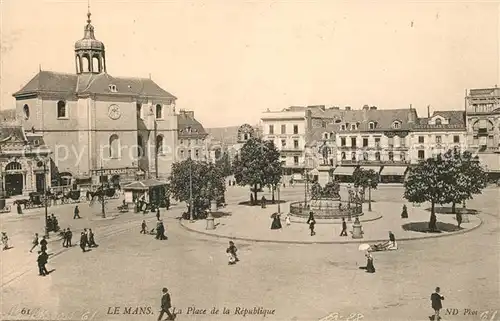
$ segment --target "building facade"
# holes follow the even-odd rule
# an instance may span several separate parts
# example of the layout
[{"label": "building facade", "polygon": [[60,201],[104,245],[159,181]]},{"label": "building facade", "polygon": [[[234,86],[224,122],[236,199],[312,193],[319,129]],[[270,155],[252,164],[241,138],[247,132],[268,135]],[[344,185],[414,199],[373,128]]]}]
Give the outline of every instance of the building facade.
[{"label": "building facade", "polygon": [[27,195],[32,192],[43,193],[45,188],[49,188],[51,184],[51,172],[52,165],[50,159],[51,150],[46,147],[42,135],[25,132],[22,127],[15,125],[9,125],[3,124],[0,128],[0,194],[6,194],[6,196]]},{"label": "building facade", "polygon": [[208,135],[201,123],[196,120],[194,116],[194,111],[180,110],[178,117],[178,149],[176,152],[177,156],[180,161],[190,158],[196,160],[207,161],[209,156],[207,137]]},{"label": "building facade", "polygon": [[469,90],[466,96],[466,110],[467,144],[470,151],[477,154],[481,163],[485,168],[491,181],[498,181],[500,178],[500,89],[496,85],[494,88],[476,89]]},{"label": "building facade", "polygon": [[[176,159],[175,152],[177,140],[177,118],[175,110],[176,97],[164,90],[151,79],[114,77],[106,72],[107,63],[104,44],[96,39],[89,12],[83,38],[77,41],[74,48],[76,74],[59,73],[48,71],[41,71],[20,90],[12,95],[16,98],[16,115],[23,127],[42,135],[45,142],[53,152],[52,158],[59,172],[65,172],[77,179],[85,180],[92,179],[94,184],[100,180],[132,180],[138,174],[168,176],[171,170],[171,165]],[[172,154],[157,156],[158,150],[163,153],[168,150]]]}]

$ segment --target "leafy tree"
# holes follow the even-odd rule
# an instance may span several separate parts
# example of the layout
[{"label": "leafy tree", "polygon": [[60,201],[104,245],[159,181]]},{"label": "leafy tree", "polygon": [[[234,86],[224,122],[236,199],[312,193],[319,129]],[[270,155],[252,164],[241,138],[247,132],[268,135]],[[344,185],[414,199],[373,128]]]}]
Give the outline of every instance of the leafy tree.
[{"label": "leafy tree", "polygon": [[433,158],[429,158],[410,169],[408,178],[404,183],[405,192],[404,193],[404,198],[411,202],[418,203],[422,203],[427,201],[431,203],[431,214],[429,224],[429,229],[433,231],[437,230],[435,210],[435,204],[442,204],[446,202],[448,197],[447,195],[450,185],[454,180],[449,164],[445,158],[440,154]]},{"label": "leafy tree", "polygon": [[452,213],[456,213],[456,204],[461,203],[467,200],[472,199],[474,194],[480,194],[483,188],[487,187],[487,174],[480,165],[477,155],[475,158],[468,150],[462,153],[457,150],[449,150],[444,156],[447,161],[451,177],[453,180],[448,186],[446,195],[447,197],[446,203],[452,203]]},{"label": "leafy tree", "polygon": [[225,188],[226,188],[223,174],[220,168],[214,164],[201,161],[195,161],[188,159],[181,162],[174,163],[172,167],[171,183],[170,188],[173,198],[179,201],[183,201],[190,205],[190,174],[191,172],[192,185],[193,207],[193,212],[197,215],[210,208],[210,201],[215,200],[219,201],[224,198]]},{"label": "leafy tree", "polygon": [[340,198],[339,191],[340,193],[340,187],[339,183],[334,181],[335,182],[328,182],[324,187],[322,191],[322,196],[326,198]]},{"label": "leafy tree", "polygon": [[254,196],[254,200],[257,200],[257,194],[263,186],[274,187],[279,183],[282,173],[282,166],[280,160],[280,156],[279,152],[272,141],[264,141],[259,138],[251,138],[246,142],[233,162],[233,169],[236,182],[239,186],[244,186],[248,185],[252,187],[252,191]]},{"label": "leafy tree", "polygon": [[232,175],[232,168],[229,156],[230,155],[226,152],[224,152],[220,158],[217,158],[216,162],[217,168],[218,166],[221,170],[225,178]]},{"label": "leafy tree", "polygon": [[361,190],[362,199],[363,203],[365,194],[367,188],[371,186],[372,189],[376,189],[378,185],[379,181],[379,176],[373,169],[365,170],[361,168],[357,168],[353,173],[352,180],[353,178],[353,183],[355,188],[361,187],[362,191]]}]

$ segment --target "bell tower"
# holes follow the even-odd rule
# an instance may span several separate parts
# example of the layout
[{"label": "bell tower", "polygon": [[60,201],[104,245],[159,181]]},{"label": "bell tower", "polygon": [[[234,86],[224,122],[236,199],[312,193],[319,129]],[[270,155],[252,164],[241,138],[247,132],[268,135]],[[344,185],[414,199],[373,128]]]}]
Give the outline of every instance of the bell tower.
[{"label": "bell tower", "polygon": [[84,29],[84,37],[75,43],[75,52],[76,74],[85,74],[89,73],[91,74],[106,73],[105,48],[103,43],[95,38],[93,25],[91,23],[91,18],[90,5],[89,7],[87,17],[87,23]]}]

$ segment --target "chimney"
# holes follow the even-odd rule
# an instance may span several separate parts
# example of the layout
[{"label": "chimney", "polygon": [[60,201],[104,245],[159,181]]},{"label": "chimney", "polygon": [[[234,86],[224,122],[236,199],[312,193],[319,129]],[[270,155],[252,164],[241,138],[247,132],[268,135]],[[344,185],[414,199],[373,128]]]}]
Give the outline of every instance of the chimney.
[{"label": "chimney", "polygon": [[351,110],[351,106],[345,106],[345,109],[346,111],[350,111]]},{"label": "chimney", "polygon": [[306,127],[306,132],[310,132],[308,131],[312,130],[312,111],[309,109],[307,109],[305,113]]},{"label": "chimney", "polygon": [[372,106],[371,105],[370,110],[377,110],[377,107],[376,106]]},{"label": "chimney", "polygon": [[369,106],[367,105],[365,105],[361,108],[364,110],[369,110]]},{"label": "chimney", "polygon": [[340,107],[338,106],[334,106],[329,109],[336,110],[340,110]]},{"label": "chimney", "polygon": [[427,114],[428,118],[432,117],[430,115],[430,105],[428,105],[427,108]]},{"label": "chimney", "polygon": [[410,106],[410,111],[408,113],[408,123],[414,123],[415,121],[415,116],[414,111],[411,107],[411,104]]}]

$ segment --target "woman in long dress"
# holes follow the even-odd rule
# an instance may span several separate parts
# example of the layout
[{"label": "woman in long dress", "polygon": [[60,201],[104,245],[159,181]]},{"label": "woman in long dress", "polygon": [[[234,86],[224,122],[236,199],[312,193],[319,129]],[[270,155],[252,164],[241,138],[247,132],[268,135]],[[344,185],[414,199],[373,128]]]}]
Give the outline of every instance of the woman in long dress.
[{"label": "woman in long dress", "polygon": [[366,272],[371,273],[375,273],[375,268],[373,262],[373,257],[369,251],[367,251],[365,255],[367,259]]},{"label": "woman in long dress", "polygon": [[274,213],[273,216],[273,221],[271,227],[271,229],[281,229],[282,227],[280,219],[280,215],[278,213]]}]

